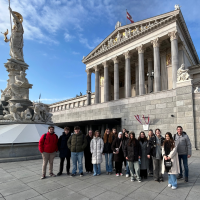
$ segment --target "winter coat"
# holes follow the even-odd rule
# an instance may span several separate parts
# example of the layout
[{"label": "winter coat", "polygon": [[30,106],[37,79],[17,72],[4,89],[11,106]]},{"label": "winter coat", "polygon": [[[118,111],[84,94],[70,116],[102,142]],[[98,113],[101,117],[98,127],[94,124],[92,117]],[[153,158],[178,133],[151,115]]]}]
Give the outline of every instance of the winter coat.
[{"label": "winter coat", "polygon": [[124,153],[124,149],[127,144],[127,143],[129,139],[130,138],[124,137],[122,140],[122,149]]},{"label": "winter coat", "polygon": [[84,151],[85,147],[86,149],[87,144],[87,140],[85,135],[84,135],[80,132],[77,134],[75,134],[71,135],[67,143],[68,147],[69,148],[71,152],[80,152]]},{"label": "winter coat", "polygon": [[94,137],[91,141],[90,146],[90,150],[92,154],[92,164],[99,164],[103,162],[102,155],[104,147],[104,144],[103,140],[99,137]]},{"label": "winter coat", "polygon": [[[172,166],[168,173],[169,174],[179,174],[180,172],[179,162],[177,150],[177,145],[170,153],[168,156],[170,157],[172,162]],[[164,158],[165,152],[164,147],[162,147],[163,162],[162,163],[162,174],[166,173],[165,172]]]},{"label": "winter coat", "polygon": [[[112,143],[109,143],[108,140],[108,138],[106,143],[104,143],[104,148],[103,153],[113,153],[111,146],[112,146]],[[112,142],[114,140],[114,136],[113,138]]]},{"label": "winter coat", "polygon": [[147,157],[147,146],[148,142],[146,141],[143,142],[143,144],[140,140],[139,144],[140,142],[141,152],[141,162],[140,169],[144,170],[142,169],[148,169],[149,161],[149,159]]},{"label": "winter coat", "polygon": [[192,155],[192,146],[190,140],[188,136],[184,131],[179,137],[178,133],[174,136],[175,142],[177,146],[177,149],[178,155]]},{"label": "winter coat", "polygon": [[128,157],[128,160],[126,161],[134,162],[138,161],[138,157],[140,156],[141,158],[141,148],[138,140],[136,138],[135,141],[135,147],[132,143],[129,147],[129,140],[131,139],[129,139],[124,149],[124,156],[125,158]]},{"label": "winter coat", "polygon": [[[156,157],[156,146],[157,148],[156,136],[155,135],[151,137],[149,141],[149,143],[147,149],[147,155],[152,155],[150,156]],[[162,146],[165,139],[165,138],[161,136],[161,146]]]},{"label": "winter coat", "polygon": [[87,141],[87,145],[85,149],[84,148],[84,153],[87,154],[91,153],[90,148],[90,143],[92,139],[88,134],[86,137]]},{"label": "winter coat", "polygon": [[68,159],[71,155],[71,153],[67,145],[67,142],[68,140],[71,135],[71,133],[69,133],[66,135],[64,131],[63,134],[59,137],[58,142],[58,149],[60,153],[59,156],[61,158],[68,157]]},{"label": "winter coat", "polygon": [[[112,151],[115,152],[116,152],[116,148],[119,148],[119,153],[117,154],[113,154],[113,160],[116,162],[122,162],[124,159],[122,147],[122,139],[116,138],[115,138],[112,144]],[[121,143],[121,147],[120,145]]]},{"label": "winter coat", "polygon": [[42,154],[43,152],[50,153],[57,152],[58,150],[58,145],[57,147],[58,140],[58,136],[54,133],[52,134],[48,132],[47,131],[46,138],[44,141],[45,134],[42,135],[39,141],[39,146],[38,144],[39,150]]}]

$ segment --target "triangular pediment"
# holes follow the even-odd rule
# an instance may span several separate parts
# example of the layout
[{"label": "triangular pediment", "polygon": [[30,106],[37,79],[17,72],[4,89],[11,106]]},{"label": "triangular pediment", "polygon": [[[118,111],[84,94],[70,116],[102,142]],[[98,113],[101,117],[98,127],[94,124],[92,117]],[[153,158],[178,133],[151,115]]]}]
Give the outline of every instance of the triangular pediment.
[{"label": "triangular pediment", "polygon": [[140,21],[123,26],[117,28],[106,38],[93,50],[85,57],[83,58],[82,62],[85,63],[103,53],[104,53],[121,44],[132,39],[136,39],[139,36],[153,30],[153,29],[157,29],[160,26],[166,25],[176,18],[176,17],[180,12],[180,10],[176,10],[171,12],[160,15],[150,18]]}]

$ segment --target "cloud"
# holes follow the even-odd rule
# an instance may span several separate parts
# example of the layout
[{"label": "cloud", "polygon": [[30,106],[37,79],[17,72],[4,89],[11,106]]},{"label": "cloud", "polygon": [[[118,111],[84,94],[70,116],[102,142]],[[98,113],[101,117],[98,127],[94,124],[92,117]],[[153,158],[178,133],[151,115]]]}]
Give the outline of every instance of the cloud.
[{"label": "cloud", "polygon": [[0,79],[0,82],[6,82],[6,80],[4,80]]},{"label": "cloud", "polygon": [[76,37],[69,34],[70,33],[65,33],[64,36],[66,42],[69,42],[71,41]]},{"label": "cloud", "polygon": [[73,50],[72,54],[77,55],[79,55],[81,53],[74,51]]},{"label": "cloud", "polygon": [[[49,104],[61,101],[66,100],[71,98],[73,97],[65,97],[63,98],[44,98],[40,99],[40,102],[47,102],[45,103]],[[35,99],[37,100],[34,100],[34,102],[39,102],[39,99]]]}]

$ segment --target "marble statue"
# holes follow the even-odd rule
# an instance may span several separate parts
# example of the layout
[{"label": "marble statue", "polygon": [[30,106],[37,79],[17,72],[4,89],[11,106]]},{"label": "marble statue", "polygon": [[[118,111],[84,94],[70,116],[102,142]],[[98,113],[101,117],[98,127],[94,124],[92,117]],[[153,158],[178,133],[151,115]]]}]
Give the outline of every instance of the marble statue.
[{"label": "marble statue", "polygon": [[198,85],[194,91],[194,93],[199,93],[200,91],[199,92],[199,88]]},{"label": "marble statue", "polygon": [[182,66],[177,70],[177,82],[183,81],[190,80],[190,76],[188,72],[190,70],[186,69],[185,68],[184,64],[180,65]]},{"label": "marble statue", "polygon": [[11,84],[10,85],[12,96],[13,99],[29,99],[29,88],[32,88],[32,84],[29,84],[29,83],[26,77],[25,78],[26,74],[26,73],[22,71],[20,71],[20,75],[16,75],[15,78],[15,83]]},{"label": "marble statue", "polygon": [[19,103],[14,103],[10,101],[9,100],[9,105],[4,107],[4,108],[8,108],[9,109],[9,113],[7,110],[7,113],[5,109],[4,111],[5,115],[4,114],[4,119],[7,120],[22,121],[20,116],[20,112],[18,112],[18,108],[22,108],[21,104]]},{"label": "marble statue", "polygon": [[8,32],[8,28],[7,31],[3,33],[1,32],[4,36],[4,40],[5,42],[9,42],[11,40],[7,38]]},{"label": "marble statue", "polygon": [[53,123],[52,120],[52,118],[53,114],[49,113],[49,109],[46,105],[46,107],[44,107],[44,118],[46,123]]},{"label": "marble statue", "polygon": [[10,55],[12,59],[16,59],[16,60],[24,62],[23,53],[23,34],[24,32],[22,24],[23,20],[23,18],[21,14],[17,12],[14,11],[9,7],[10,12],[13,17],[14,26],[13,27],[10,39]]},{"label": "marble statue", "polygon": [[121,40],[121,35],[118,31],[117,38],[117,42],[120,42]]},{"label": "marble statue", "polygon": [[23,120],[24,121],[31,121],[32,117],[32,115],[29,108],[28,107],[25,111],[21,112],[21,117]]},{"label": "marble statue", "polygon": [[118,21],[115,26],[115,30],[116,29],[119,27],[121,27],[121,22]]},{"label": "marble statue", "polygon": [[30,107],[34,109],[34,114],[32,120],[36,122],[40,122],[45,120],[43,119],[41,113],[43,110],[43,109],[40,103],[37,103],[33,102],[33,106]]},{"label": "marble statue", "polygon": [[180,6],[176,4],[175,7],[174,5],[175,10],[180,10]]}]

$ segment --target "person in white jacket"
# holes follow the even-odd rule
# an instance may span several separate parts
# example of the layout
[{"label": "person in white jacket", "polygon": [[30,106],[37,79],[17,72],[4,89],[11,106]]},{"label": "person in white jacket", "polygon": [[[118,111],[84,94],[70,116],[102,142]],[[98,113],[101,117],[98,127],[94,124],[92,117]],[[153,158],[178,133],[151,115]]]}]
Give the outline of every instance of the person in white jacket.
[{"label": "person in white jacket", "polygon": [[90,146],[90,150],[92,154],[92,161],[94,173],[93,176],[94,176],[98,175],[97,176],[101,174],[101,167],[100,165],[103,161],[102,156],[104,146],[104,142],[103,141],[100,137],[100,133],[97,129],[94,134],[94,138],[91,141]]},{"label": "person in white jacket", "polygon": [[[177,146],[175,146],[175,142],[174,141],[171,133],[169,132],[168,131],[165,135],[165,140],[163,144],[162,151],[163,158],[162,169],[162,173],[163,175],[166,171],[168,174],[168,187],[172,187],[170,188],[175,189],[177,188],[177,179],[176,175],[180,173],[179,162],[177,148]],[[166,163],[167,161],[172,162],[172,166],[170,167],[165,165],[165,161]]]}]

